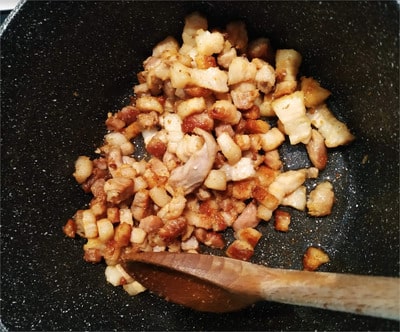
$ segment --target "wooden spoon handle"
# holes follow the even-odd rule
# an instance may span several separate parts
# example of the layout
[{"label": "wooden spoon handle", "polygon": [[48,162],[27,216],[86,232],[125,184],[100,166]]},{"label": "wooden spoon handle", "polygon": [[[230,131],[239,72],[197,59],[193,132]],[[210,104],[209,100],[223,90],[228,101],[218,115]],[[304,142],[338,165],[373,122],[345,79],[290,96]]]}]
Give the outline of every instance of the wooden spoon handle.
[{"label": "wooden spoon handle", "polygon": [[400,320],[400,278],[383,277],[321,272],[314,272],[272,268],[224,257],[200,255],[192,255],[179,267],[174,267],[196,275],[236,293],[242,293],[247,296],[255,296],[265,300],[297,305],[315,307],[377,317]]},{"label": "wooden spoon handle", "polygon": [[283,270],[265,268],[265,278],[259,282],[259,293],[261,297],[268,300],[291,304],[315,307],[346,312],[399,320],[400,318],[400,279],[396,278],[330,273]]}]

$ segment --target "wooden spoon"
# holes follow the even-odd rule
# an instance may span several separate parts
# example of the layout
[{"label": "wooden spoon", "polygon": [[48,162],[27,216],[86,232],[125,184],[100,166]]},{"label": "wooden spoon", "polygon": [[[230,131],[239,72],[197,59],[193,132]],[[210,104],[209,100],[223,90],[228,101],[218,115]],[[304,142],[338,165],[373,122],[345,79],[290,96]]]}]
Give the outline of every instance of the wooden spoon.
[{"label": "wooden spoon", "polygon": [[149,252],[147,253],[133,253],[125,256],[122,265],[128,273],[145,287],[169,301],[183,305],[199,311],[216,312],[226,312],[235,311],[261,300],[265,300],[297,305],[314,307],[391,319],[400,320],[400,278],[369,276],[362,276],[347,274],[302,271],[271,268],[225,257],[198,254],[159,252]]}]

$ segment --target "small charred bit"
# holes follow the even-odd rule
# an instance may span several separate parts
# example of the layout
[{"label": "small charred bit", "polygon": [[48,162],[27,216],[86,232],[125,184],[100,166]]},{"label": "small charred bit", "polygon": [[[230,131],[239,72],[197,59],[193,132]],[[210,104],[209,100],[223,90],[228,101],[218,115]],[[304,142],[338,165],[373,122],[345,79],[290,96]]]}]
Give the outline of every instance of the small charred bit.
[{"label": "small charred bit", "polygon": [[329,262],[330,261],[329,257],[321,248],[313,247],[308,247],[303,257],[303,268],[304,270],[313,271],[317,270],[321,265]]},{"label": "small charred bit", "polygon": [[121,110],[116,113],[112,115],[110,114],[107,119],[105,123],[108,130],[113,131],[119,131],[125,127],[136,121],[139,110],[135,107],[131,105],[130,105],[123,107]]},{"label": "small charred bit", "polygon": [[[198,68],[202,69],[206,69],[212,67],[217,67],[216,60],[213,56],[209,55],[204,55],[200,54],[196,56],[195,61]],[[193,90],[190,91],[193,92]]]},{"label": "small charred bit", "polygon": [[162,159],[167,149],[167,144],[159,138],[157,137],[153,137],[146,146],[146,150],[152,155],[158,158]]},{"label": "small charred bit", "polygon": [[273,48],[269,39],[267,38],[257,38],[249,43],[248,47],[247,54],[250,59],[258,58],[263,60],[267,62],[272,65],[274,64],[275,52]]},{"label": "small charred bit", "polygon": [[128,125],[136,121],[137,117],[137,116],[139,113],[138,109],[136,107],[132,106],[129,105],[124,107],[116,114],[116,118],[117,118],[125,122],[126,125]]},{"label": "small charred bit", "polygon": [[113,266],[117,264],[120,258],[122,251],[123,251],[121,246],[113,239],[107,241],[102,253],[103,253],[103,257],[107,265],[111,265]]},{"label": "small charred bit", "polygon": [[106,198],[106,194],[104,188],[104,187],[106,180],[103,178],[99,178],[91,185],[90,190],[94,197],[97,197],[105,200]]},{"label": "small charred bit", "polygon": [[72,219],[68,219],[67,223],[63,226],[63,231],[65,235],[71,238],[74,238],[76,234],[77,226],[74,220]]},{"label": "small charred bit", "polygon": [[194,232],[194,234],[197,240],[202,243],[212,248],[218,249],[222,249],[224,248],[226,244],[222,234],[214,231],[208,231],[202,228],[196,228]]},{"label": "small charred bit", "polygon": [[184,88],[185,93],[192,97],[209,97],[211,94],[212,96],[212,90],[192,85],[189,85]]},{"label": "small charred bit", "polygon": [[247,121],[246,119],[245,129],[245,133],[254,134],[264,134],[268,132],[270,128],[270,125],[266,122],[262,120],[260,120],[248,119]]},{"label": "small charred bit", "polygon": [[207,112],[201,112],[203,113],[199,113],[191,115],[185,118],[182,123],[182,131],[185,133],[193,133],[195,128],[199,128],[209,132],[214,128],[214,119],[213,119],[209,116]]},{"label": "small charred bit", "polygon": [[257,185],[253,188],[252,195],[255,199],[255,200],[267,208],[272,211],[276,209],[279,206],[280,202],[279,198],[272,194],[266,189],[261,186]]},{"label": "small charred bit", "polygon": [[327,149],[325,144],[325,140],[321,134],[316,130],[312,129],[311,137],[310,141],[306,145],[306,149],[310,160],[314,166],[320,170],[325,169],[327,163],[328,155]]},{"label": "small charred bit", "polygon": [[235,238],[239,240],[242,240],[248,242],[254,249],[257,244],[262,236],[262,233],[257,230],[256,229],[251,227],[246,227],[248,228],[243,228],[236,232],[235,233]]},{"label": "small charred bit", "polygon": [[143,229],[147,234],[149,234],[153,232],[156,232],[164,226],[164,221],[163,223],[162,219],[157,216],[153,215],[151,215],[141,219],[139,224],[139,228]]},{"label": "small charred bit", "polygon": [[167,243],[170,243],[177,238],[182,235],[186,232],[187,222],[185,218],[184,217],[180,217],[172,220],[168,220],[165,224],[158,232],[159,236]]},{"label": "small charred bit", "polygon": [[[256,120],[258,120],[260,117],[260,108],[258,105],[254,104],[251,108],[242,112],[241,111],[243,118],[247,119]],[[263,120],[262,121],[266,123],[268,123]]]},{"label": "small charred bit", "polygon": [[116,177],[108,180],[107,181],[104,186],[104,189],[107,195],[107,201],[108,201],[114,204],[118,204],[132,197],[133,192],[134,184],[133,180],[128,178],[122,177]]},{"label": "small charred bit", "polygon": [[226,251],[226,255],[231,258],[238,259],[246,261],[249,261],[254,254],[254,249],[252,245],[248,242],[243,240],[236,240],[231,244],[229,245]]},{"label": "small charred bit", "polygon": [[227,38],[231,44],[233,46],[240,52],[244,53],[246,51],[248,44],[248,37],[246,27],[243,21],[234,21],[229,23],[228,23],[226,27],[226,31],[228,36]]},{"label": "small charred bit", "polygon": [[108,170],[107,161],[105,158],[99,158],[94,160],[93,161],[93,168],[92,173],[81,186],[85,193],[87,193],[91,192],[91,188],[94,182],[95,182],[99,179],[101,179],[108,180],[111,176],[111,175]]},{"label": "small charred bit", "polygon": [[117,227],[116,225],[114,236],[114,240],[118,247],[123,247],[128,245],[129,244],[131,235],[132,227],[129,223],[121,222]]},{"label": "small charred bit", "polygon": [[103,257],[101,253],[100,249],[96,248],[89,248],[85,250],[84,251],[84,257],[83,257],[86,262],[95,263],[97,263],[101,261]]},{"label": "small charred bit", "polygon": [[144,188],[138,191],[137,191],[134,197],[130,208],[134,219],[137,220],[141,220],[146,217],[150,215],[151,215],[151,201],[150,197],[149,190],[148,190]]},{"label": "small charred bit", "polygon": [[107,128],[107,130],[114,131],[121,131],[126,125],[126,123],[122,120],[118,118],[115,116],[109,116],[105,123]]}]

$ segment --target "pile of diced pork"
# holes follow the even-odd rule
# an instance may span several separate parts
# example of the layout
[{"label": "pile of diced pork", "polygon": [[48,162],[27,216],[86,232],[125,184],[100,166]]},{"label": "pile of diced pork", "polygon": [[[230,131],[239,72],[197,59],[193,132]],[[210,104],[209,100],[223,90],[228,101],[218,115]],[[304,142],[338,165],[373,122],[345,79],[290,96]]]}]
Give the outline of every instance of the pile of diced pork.
[{"label": "pile of diced pork", "polygon": [[[304,181],[310,178],[317,179],[320,171],[325,168],[328,158],[327,149],[347,144],[354,139],[348,128],[333,115],[325,102],[331,93],[310,77],[297,78],[302,58],[297,51],[290,49],[273,50],[268,39],[260,38],[249,42],[245,25],[241,22],[232,22],[222,30],[209,30],[206,18],[196,13],[186,16],[181,45],[171,36],[154,46],[152,55],[144,61],[130,104],[113,114],[109,114],[106,123],[108,131],[101,147],[97,150],[99,157],[93,160],[86,156],[81,156],[76,160],[74,177],[85,191],[93,195],[89,208],[77,211],[64,227],[65,234],[74,238],[75,234],[87,239],[84,248],[84,259],[89,262],[106,261],[106,279],[114,285],[122,285],[131,295],[145,290],[125,272],[119,263],[121,258],[130,253],[143,251],[200,252],[202,245],[224,250],[227,256],[249,261],[262,234],[257,230],[258,223],[273,220],[277,231],[288,232],[290,225],[291,214],[279,206],[288,206],[318,217],[330,214],[335,200],[332,184],[323,180],[308,194]],[[291,145],[304,144],[313,167],[285,171],[278,149],[287,139]],[[304,269],[314,270],[330,259],[319,248],[312,248],[304,257]],[[142,134],[149,159],[137,160],[133,157],[134,147],[132,139]],[[235,240],[228,244],[223,232],[233,227]],[[273,127],[265,119],[278,119]]]}]

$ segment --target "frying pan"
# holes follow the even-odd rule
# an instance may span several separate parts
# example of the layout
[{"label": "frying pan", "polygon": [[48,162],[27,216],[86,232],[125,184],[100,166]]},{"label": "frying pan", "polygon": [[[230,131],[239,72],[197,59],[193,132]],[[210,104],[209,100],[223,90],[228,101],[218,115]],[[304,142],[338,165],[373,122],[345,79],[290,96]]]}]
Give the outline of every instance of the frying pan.
[{"label": "frying pan", "polygon": [[[399,276],[399,46],[398,41],[399,11],[397,2],[356,1],[348,2],[193,2],[85,1],[43,2],[30,1],[21,3],[1,29],[1,321],[3,330],[102,330],[399,330],[398,322],[388,320],[266,302],[232,314],[212,314],[195,312],[167,302],[147,292],[131,298],[122,289],[106,284],[103,265],[83,262],[82,239],[68,239],[61,233],[64,222],[91,200],[72,179],[75,158],[82,154],[93,156],[105,133],[104,121],[108,112],[115,112],[127,103],[143,60],[151,54],[152,47],[168,35],[180,37],[185,15],[197,10],[206,15],[210,27],[224,27],[226,23],[236,19],[245,21],[251,39],[261,36],[269,37],[276,48],[294,48],[304,56],[300,74],[314,77],[333,92],[328,104],[338,118],[346,122],[358,139],[350,146],[332,150],[328,166],[320,177],[334,181],[337,199],[332,215],[325,218],[306,218],[303,213],[293,212],[291,230],[287,235],[274,232],[272,222],[259,226],[264,235],[252,261],[272,267],[301,269],[301,256],[309,245],[319,246],[328,252],[331,262],[321,267],[322,271],[391,276]],[[301,148],[282,148],[286,169],[309,165]]]}]

